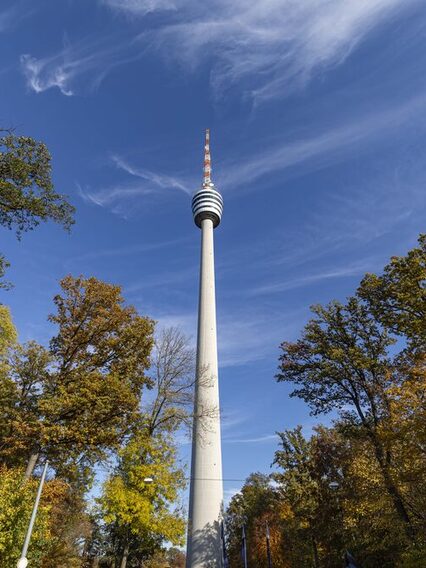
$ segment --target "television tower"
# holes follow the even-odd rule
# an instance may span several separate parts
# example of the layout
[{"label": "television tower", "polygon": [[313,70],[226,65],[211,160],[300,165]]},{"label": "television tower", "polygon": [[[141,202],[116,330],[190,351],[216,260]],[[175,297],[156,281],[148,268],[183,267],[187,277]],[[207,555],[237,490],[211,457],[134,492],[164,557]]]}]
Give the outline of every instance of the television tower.
[{"label": "television tower", "polygon": [[205,139],[204,166],[204,174],[202,186],[194,195],[192,201],[192,210],[195,223],[201,230],[201,254],[199,300],[197,344],[196,375],[190,489],[186,568],[222,568],[222,554],[220,524],[222,515],[223,497],[218,375],[215,288],[214,245],[213,230],[220,224],[223,208],[223,199],[211,180],[210,132],[207,128]]}]

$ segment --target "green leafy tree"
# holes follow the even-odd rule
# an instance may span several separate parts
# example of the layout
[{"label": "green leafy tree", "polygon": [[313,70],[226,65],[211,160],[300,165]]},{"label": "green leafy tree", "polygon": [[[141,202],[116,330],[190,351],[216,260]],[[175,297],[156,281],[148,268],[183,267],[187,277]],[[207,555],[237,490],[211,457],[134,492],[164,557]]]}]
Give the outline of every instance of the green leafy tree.
[{"label": "green leafy tree", "polygon": [[[21,549],[24,541],[37,489],[38,480],[34,479],[26,484],[22,484],[23,476],[23,471],[19,469],[0,466],[0,565],[6,567],[15,565],[20,556]],[[49,523],[49,514],[50,506],[44,498],[40,505],[28,555],[28,559],[33,567],[40,567],[45,549],[49,547],[51,542],[51,535]]]},{"label": "green leafy tree", "polygon": [[[275,454],[274,464],[276,471],[270,476],[254,474],[248,478],[240,493],[233,497],[227,511],[227,540],[231,565],[240,566],[241,528],[245,522],[247,539],[249,565],[254,568],[264,568],[266,561],[265,526],[268,522],[273,565],[281,568],[342,568],[344,552],[349,549],[364,568],[393,568],[400,565],[402,553],[405,549],[405,539],[390,499],[385,491],[383,478],[377,468],[376,459],[370,443],[362,435],[346,437],[346,424],[338,424],[332,428],[316,427],[311,438],[305,438],[300,427],[280,433],[279,447]],[[274,482],[271,487],[271,476]]]},{"label": "green leafy tree", "polygon": [[[39,408],[39,402],[43,392],[43,386],[49,380],[48,367],[51,360],[50,353],[35,342],[30,342],[23,346],[17,344],[10,355],[6,367],[7,371],[0,376],[0,391],[3,404],[0,410],[0,455],[2,460],[9,465],[23,465],[28,459],[31,445],[40,435],[43,420],[43,416]],[[31,471],[35,464],[32,463]]]},{"label": "green leafy tree", "polygon": [[379,322],[396,334],[404,337],[408,343],[408,347],[424,355],[426,348],[426,235],[419,235],[419,246],[409,251],[406,256],[392,257],[391,261],[385,267],[382,275],[368,274],[364,277],[358,290],[358,295],[366,301],[371,311]]},{"label": "green leafy tree", "polygon": [[[7,228],[15,230],[19,239],[24,232],[34,229],[42,221],[53,220],[68,230],[73,223],[74,209],[63,196],[55,192],[51,177],[51,156],[45,144],[36,141],[32,138],[24,136],[17,136],[11,131],[0,131],[4,134],[0,138],[0,224]],[[0,255],[0,279],[3,275],[8,264],[4,257]],[[0,286],[5,287],[4,281]]]},{"label": "green leafy tree", "polygon": [[260,568],[266,565],[262,523],[267,519],[270,527],[274,566],[290,568],[340,568],[343,564],[343,554],[348,548],[364,568],[409,568],[423,565],[426,554],[424,535],[426,530],[425,435],[425,395],[426,361],[424,328],[426,301],[423,281],[425,277],[425,237],[421,237],[419,246],[404,257],[392,259],[381,276],[366,275],[355,297],[343,304],[338,302],[313,307],[313,315],[298,341],[282,343],[278,380],[291,382],[296,387],[292,394],[306,400],[314,415],[333,412],[335,420],[332,427],[317,426],[310,438],[305,438],[300,427],[280,433],[279,447],[275,454],[274,489],[268,488],[268,477],[256,474],[249,478],[240,493],[232,499],[227,513],[228,545],[232,565],[241,565],[241,524],[246,523],[250,567]]},{"label": "green leafy tree", "polygon": [[291,540],[297,543],[299,561],[302,566],[309,566],[313,561],[315,568],[320,566],[320,557],[321,529],[319,523],[321,504],[321,479],[314,465],[312,442],[304,438],[300,426],[294,430],[288,430],[279,434],[281,449],[276,451],[274,462],[283,472],[274,474],[274,478],[283,489],[283,501],[288,507],[291,512],[287,526],[287,532],[292,536]]},{"label": "green leafy tree", "polygon": [[[80,568],[81,562],[79,551],[79,542],[87,534],[88,524],[85,512],[85,505],[81,494],[77,494],[67,483],[57,478],[51,478],[45,482],[28,552],[29,564],[37,568],[57,568],[61,566],[68,568]],[[15,566],[20,555],[30,518],[39,481],[34,477],[24,483],[24,471],[19,468],[8,468],[0,465],[0,566]]]},{"label": "green leafy tree", "polygon": [[105,483],[102,496],[99,501],[104,520],[111,526],[119,545],[121,561],[120,568],[125,568],[128,561],[135,557],[148,558],[166,541],[176,545],[183,544],[185,524],[181,510],[176,506],[179,496],[179,492],[185,485],[184,473],[176,461],[176,451],[168,439],[162,436],[153,438],[142,434],[134,435],[120,452],[120,461],[115,473]]},{"label": "green leafy tree", "polygon": [[337,410],[348,426],[360,427],[372,445],[386,489],[408,537],[413,538],[412,522],[402,490],[397,484],[394,475],[392,449],[380,434],[380,425],[389,415],[389,399],[387,391],[394,376],[392,372],[394,362],[388,349],[396,343],[390,335],[377,321],[364,303],[354,297],[349,299],[345,306],[335,301],[325,307],[315,305],[312,309],[315,317],[308,322],[300,339],[294,343],[285,342],[281,345],[280,368],[276,380],[291,382],[297,386],[291,396],[298,396],[307,402],[314,415]]}]

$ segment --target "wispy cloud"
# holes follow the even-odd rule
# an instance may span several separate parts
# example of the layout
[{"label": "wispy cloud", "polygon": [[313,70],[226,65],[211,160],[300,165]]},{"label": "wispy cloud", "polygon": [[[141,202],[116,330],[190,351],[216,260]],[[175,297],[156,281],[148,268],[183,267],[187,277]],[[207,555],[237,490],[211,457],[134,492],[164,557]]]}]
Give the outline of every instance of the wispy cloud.
[{"label": "wispy cloud", "polygon": [[25,19],[32,15],[36,11],[37,7],[28,3],[27,1],[23,0],[14,0],[10,7],[0,10],[0,33],[7,32],[15,28]]},{"label": "wispy cloud", "polygon": [[177,10],[176,3],[171,0],[101,0],[101,4],[105,5],[112,9],[127,15],[136,16],[144,16],[150,13],[158,11]]},{"label": "wispy cloud", "polygon": [[114,213],[125,218],[129,212],[129,208],[126,204],[130,200],[134,202],[137,198],[146,197],[155,193],[155,189],[139,183],[122,183],[93,191],[89,186],[84,188],[80,184],[76,184],[78,193],[83,200],[101,207],[107,207]]},{"label": "wispy cloud", "polygon": [[154,187],[167,190],[172,189],[177,189],[189,195],[191,192],[191,184],[188,182],[178,177],[157,173],[141,168],[132,165],[123,158],[117,155],[113,155],[112,160],[116,167],[124,171],[130,175],[139,178],[148,182]]},{"label": "wispy cloud", "polygon": [[27,81],[27,86],[37,93],[42,92],[52,87],[57,87],[63,95],[70,96],[74,93],[68,86],[69,81],[76,73],[75,67],[64,62],[57,64],[57,57],[41,59],[37,59],[28,54],[22,54],[20,60],[22,69]]},{"label": "wispy cloud", "polygon": [[90,91],[98,87],[102,81],[114,67],[139,59],[143,56],[144,52],[139,43],[136,50],[132,40],[124,40],[118,35],[109,34],[92,38],[88,38],[72,43],[66,35],[64,36],[63,45],[59,52],[50,56],[38,58],[30,54],[23,54],[20,58],[21,68],[26,80],[28,88],[37,93],[41,93],[51,88],[58,88],[63,95],[70,96],[75,94],[74,86],[78,79],[85,78]]},{"label": "wispy cloud", "polygon": [[247,414],[240,410],[236,410],[228,411],[230,410],[225,411],[221,408],[221,427],[222,433],[231,431],[237,426],[239,426],[247,422],[248,417]]},{"label": "wispy cloud", "polygon": [[[136,294],[149,288],[156,288],[157,290],[168,289],[184,284],[190,280],[196,279],[198,275],[198,266],[194,265],[190,265],[175,270],[170,269],[159,271],[151,276],[144,277],[143,280],[134,282],[125,287],[126,294]],[[163,326],[177,326],[186,329],[187,325],[192,325],[193,321],[188,314],[175,313],[165,314],[162,310],[155,317],[161,320]]]},{"label": "wispy cloud", "polygon": [[111,158],[113,165],[118,169],[126,173],[130,178],[107,187],[93,189],[88,187],[84,188],[79,184],[77,184],[77,191],[81,198],[85,201],[99,206],[108,208],[119,215],[126,216],[129,211],[134,209],[134,204],[140,203],[140,198],[146,199],[148,196],[165,195],[169,192],[176,190],[187,195],[191,193],[191,183],[180,177],[152,171],[132,165],[122,157],[114,155]]},{"label": "wispy cloud", "polygon": [[291,279],[278,282],[273,282],[268,284],[255,287],[250,290],[249,295],[256,296],[256,295],[276,293],[302,287],[322,281],[326,280],[349,277],[364,274],[366,271],[375,269],[376,265],[373,259],[369,259],[355,262],[345,266],[328,270],[323,270],[317,273],[305,275]]},{"label": "wispy cloud", "polygon": [[96,251],[74,256],[69,256],[64,263],[65,268],[78,264],[79,265],[87,261],[91,262],[95,260],[114,257],[118,257],[122,258],[128,256],[138,255],[183,244],[187,239],[183,238],[160,242],[144,243],[136,245],[130,245],[105,249],[97,250]]},{"label": "wispy cloud", "polygon": [[162,13],[162,20],[140,32],[98,39],[96,43],[86,39],[74,45],[65,45],[58,54],[39,59],[27,54],[22,56],[21,62],[29,87],[38,93],[57,86],[64,95],[74,94],[73,84],[78,76],[87,75],[91,86],[97,85],[114,66],[139,58],[148,51],[162,53],[167,59],[178,60],[189,73],[206,62],[211,68],[211,86],[216,95],[222,95],[230,88],[235,88],[241,93],[250,96],[257,103],[273,98],[282,98],[304,85],[313,77],[343,63],[358,45],[381,24],[397,16],[421,0],[345,0],[305,0],[299,3],[292,0],[271,0],[260,2],[256,0],[213,0],[207,4],[191,0],[179,3],[179,10],[174,0],[101,0],[101,4],[119,13],[142,17],[154,12]]},{"label": "wispy cloud", "polygon": [[283,337],[292,338],[300,328],[305,316],[304,309],[287,310],[284,317],[282,313],[273,309],[267,309],[261,305],[251,308],[247,306],[247,302],[237,302],[238,307],[231,308],[229,304],[218,312],[218,340],[219,362],[222,367],[237,366],[274,357]]},{"label": "wispy cloud", "polygon": [[244,443],[242,444],[249,443],[249,444],[256,443],[268,443],[279,440],[277,434],[271,434],[269,435],[265,435],[257,437],[249,438],[224,438],[223,441],[225,443],[238,443],[236,444]]},{"label": "wispy cloud", "polygon": [[419,116],[424,110],[426,106],[426,97],[422,95],[398,104],[393,104],[383,111],[356,116],[343,123],[339,123],[309,137],[298,138],[297,133],[292,134],[292,139],[287,139],[275,147],[271,147],[261,153],[248,156],[245,160],[227,164],[222,168],[221,185],[226,188],[242,188],[251,187],[248,183],[278,171],[291,170],[293,174],[295,169],[303,165],[303,173],[307,172],[306,165],[312,170],[325,167],[346,158],[356,149],[358,155],[363,142],[362,151],[367,151],[368,145],[378,140],[382,140],[385,135],[394,130],[417,121]]},{"label": "wispy cloud", "polygon": [[0,12],[0,33],[5,31],[7,30],[12,26],[15,13],[15,10],[11,7],[12,8],[5,9]]},{"label": "wispy cloud", "polygon": [[[305,314],[304,310],[287,311],[284,318],[280,312],[268,312],[261,308],[249,310],[246,306],[233,308],[228,305],[218,314],[218,341],[219,363],[222,368],[242,365],[246,363],[262,360],[275,355],[279,345],[284,337],[292,338],[301,326],[302,319]],[[185,334],[191,337],[194,343],[197,328],[196,311],[180,313],[162,313],[153,308],[151,312],[153,318],[158,321],[159,328],[174,326],[181,328]],[[242,419],[239,415],[238,420]]]},{"label": "wispy cloud", "polygon": [[[367,152],[376,142],[382,142],[392,131],[408,128],[417,121],[419,116],[426,109],[426,97],[422,95],[398,104],[394,104],[379,112],[360,115],[343,122],[338,123],[308,137],[303,137],[293,132],[294,140],[287,138],[279,144],[262,151],[246,155],[243,161],[239,156],[220,165],[218,176],[219,186],[225,191],[252,191],[260,187],[256,182],[275,173],[281,172],[280,182],[287,176],[296,177],[343,161],[360,152]],[[196,180],[187,174],[176,175],[172,176],[162,172],[157,172],[132,164],[122,156],[112,154],[111,159],[114,166],[130,176],[131,181],[124,181],[106,188],[96,189],[78,187],[81,198],[103,207],[108,207],[118,214],[124,215],[140,198],[155,194],[164,194],[171,190],[177,190],[189,195],[196,184]]]},{"label": "wispy cloud", "polygon": [[232,1],[217,0],[206,5],[203,11],[198,10],[184,21],[167,26],[159,31],[155,39],[157,46],[170,56],[180,58],[183,64],[193,68],[207,60],[213,61],[211,80],[215,93],[222,93],[232,86],[237,86],[253,96],[257,102],[287,95],[296,88],[302,86],[315,75],[342,63],[370,32],[382,23],[398,14],[416,0],[348,0],[343,3],[339,0],[307,0],[300,2],[289,0],[271,0],[264,2],[241,0]]}]

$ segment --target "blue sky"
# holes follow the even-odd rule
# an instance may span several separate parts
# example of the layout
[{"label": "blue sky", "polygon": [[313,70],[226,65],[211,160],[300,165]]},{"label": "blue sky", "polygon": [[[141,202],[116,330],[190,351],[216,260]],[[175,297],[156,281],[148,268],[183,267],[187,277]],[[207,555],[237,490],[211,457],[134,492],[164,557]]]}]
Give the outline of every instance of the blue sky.
[{"label": "blue sky", "polygon": [[[275,431],[303,424],[308,433],[314,422],[301,402],[288,398],[289,388],[274,382],[280,341],[296,339],[309,315],[309,305],[350,296],[365,271],[379,271],[392,254],[405,254],[425,227],[426,7],[422,0],[214,0],[206,4],[190,0],[3,0],[0,6],[0,115],[2,125],[47,142],[53,156],[53,175],[57,191],[67,194],[77,209],[76,224],[69,236],[51,223],[18,241],[4,229],[0,247],[12,263],[8,276],[16,284],[11,292],[1,292],[0,301],[10,305],[22,339],[48,340],[52,330],[46,322],[60,278],[68,273],[91,275],[122,285],[126,299],[162,325],[177,325],[194,338],[196,330],[199,246],[200,235],[191,218],[190,196],[201,185],[204,128],[211,128],[213,179],[225,198],[223,224],[215,231],[221,401],[223,412],[224,479],[241,480],[254,470],[268,471],[276,445]],[[238,481],[225,482],[227,496],[242,484]]]}]

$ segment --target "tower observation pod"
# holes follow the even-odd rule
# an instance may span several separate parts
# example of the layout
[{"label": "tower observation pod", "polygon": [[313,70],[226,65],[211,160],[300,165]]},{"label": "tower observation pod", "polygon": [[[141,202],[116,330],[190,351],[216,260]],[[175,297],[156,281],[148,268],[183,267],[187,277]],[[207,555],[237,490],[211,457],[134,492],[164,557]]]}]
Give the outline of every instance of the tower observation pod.
[{"label": "tower observation pod", "polygon": [[198,322],[196,372],[190,489],[186,568],[223,568],[220,524],[222,518],[223,494],[218,375],[214,257],[214,245],[213,230],[220,224],[223,208],[223,199],[211,180],[210,132],[206,129],[204,160],[204,176],[202,186],[194,195],[192,201],[192,210],[195,223],[201,230],[201,253]]}]

